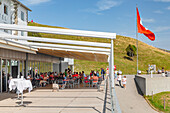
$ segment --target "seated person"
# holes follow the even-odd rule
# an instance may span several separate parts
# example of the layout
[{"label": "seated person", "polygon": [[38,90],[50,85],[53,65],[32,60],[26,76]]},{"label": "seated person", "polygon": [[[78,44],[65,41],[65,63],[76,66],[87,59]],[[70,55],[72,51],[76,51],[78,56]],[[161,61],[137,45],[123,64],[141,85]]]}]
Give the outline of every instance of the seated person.
[{"label": "seated person", "polygon": [[[63,83],[61,89],[64,89],[66,85],[66,81],[63,81]],[[63,74],[63,80],[66,80],[67,79],[64,73]]]},{"label": "seated person", "polygon": [[73,78],[79,78],[79,76],[78,72],[75,72],[74,76],[73,74]]},{"label": "seated person", "polygon": [[49,78],[50,82],[53,82],[54,81],[54,77],[53,73],[50,73]]},{"label": "seated person", "polygon": [[61,75],[58,77],[58,82],[59,88],[62,88],[63,84],[64,77]]},{"label": "seated person", "polygon": [[41,87],[43,83],[45,87],[46,84],[48,79],[48,77],[47,76],[42,74],[41,77],[40,83]]},{"label": "seated person", "polygon": [[99,72],[97,70],[96,74],[98,78],[99,76]]},{"label": "seated person", "polygon": [[98,78],[96,74],[95,73],[93,77],[92,80],[93,78],[93,83],[97,84],[98,82]]},{"label": "seated person", "polygon": [[90,81],[89,82],[88,77],[84,77],[84,81],[85,83],[89,83]]},{"label": "seated person", "polygon": [[27,79],[28,80],[32,80],[31,74],[28,74]]}]

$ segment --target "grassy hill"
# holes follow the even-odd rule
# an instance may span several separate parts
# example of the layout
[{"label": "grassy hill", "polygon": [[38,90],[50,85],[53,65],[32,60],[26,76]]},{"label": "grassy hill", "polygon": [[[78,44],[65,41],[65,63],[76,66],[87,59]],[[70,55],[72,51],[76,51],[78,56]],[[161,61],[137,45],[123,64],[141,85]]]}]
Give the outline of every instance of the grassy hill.
[{"label": "grassy hill", "polygon": [[[147,44],[140,41],[139,42],[139,69],[143,72],[141,73],[146,73],[149,64],[155,64],[157,67],[157,69],[161,69],[161,67],[164,67],[165,69],[170,71],[170,53],[164,51],[157,48],[151,46]],[[114,61],[117,68],[117,70],[121,70],[124,74],[132,74],[136,73],[136,57],[134,57],[131,61],[130,58],[126,55],[126,51],[125,50],[128,45],[131,44],[135,45],[137,40],[129,37],[121,36],[118,35],[116,39],[115,41],[114,39],[114,55],[115,59]],[[109,39],[105,39],[93,38],[76,36],[58,35],[51,34],[37,33],[29,33],[29,36],[34,36],[60,39],[79,40],[84,41],[99,42],[106,43],[110,43],[110,41]],[[96,70],[94,71],[100,70],[101,67],[106,68],[108,65],[108,63],[102,62],[85,61],[81,60],[75,60],[75,71],[80,71],[84,70],[87,74],[88,73],[92,70]],[[49,26],[36,23],[30,23],[27,25],[32,26],[50,27],[55,28],[61,28],[63,27]],[[67,28],[62,28],[65,29]]]}]

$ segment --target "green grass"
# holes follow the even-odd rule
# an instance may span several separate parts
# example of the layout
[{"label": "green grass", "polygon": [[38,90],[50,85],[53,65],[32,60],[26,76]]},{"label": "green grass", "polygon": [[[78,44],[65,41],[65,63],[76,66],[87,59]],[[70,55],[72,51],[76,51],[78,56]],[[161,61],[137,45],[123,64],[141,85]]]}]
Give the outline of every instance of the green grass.
[{"label": "green grass", "polygon": [[[148,96],[146,97],[154,107],[161,111],[165,112],[166,113],[170,113],[170,92],[164,92],[156,94],[153,96],[153,100],[152,101],[152,96]],[[163,103],[164,97],[166,101],[165,102],[166,107],[165,108],[167,109],[164,109],[164,104],[163,106],[164,101]]]},{"label": "green grass", "polygon": [[[157,68],[157,69],[161,69],[163,66],[165,69],[170,71],[170,53],[166,52],[163,51],[159,49],[146,44],[146,43],[139,41],[139,69],[143,72],[141,73],[146,73],[149,64],[155,64]],[[117,70],[121,70],[124,74],[135,74],[136,72],[136,55],[133,59],[133,61],[127,59],[126,50],[125,50],[128,45],[130,44],[135,45],[136,43],[136,39],[130,38],[131,37],[120,36],[118,34],[116,40],[114,40],[114,62],[117,68]],[[104,43],[110,43],[110,39],[104,39],[85,37],[76,36],[60,35],[49,34],[39,33],[29,33],[29,36],[52,38],[61,39],[77,40],[82,41],[101,42]],[[103,62],[99,62],[87,61],[79,60],[75,59],[75,71],[79,71],[77,72],[84,70],[86,74],[90,73],[91,70],[100,70],[101,67],[106,68],[108,65],[108,63]],[[36,23],[30,23],[27,25],[32,26],[48,27],[57,28],[61,28],[63,27],[49,26]],[[62,28],[65,29],[67,28]]]}]

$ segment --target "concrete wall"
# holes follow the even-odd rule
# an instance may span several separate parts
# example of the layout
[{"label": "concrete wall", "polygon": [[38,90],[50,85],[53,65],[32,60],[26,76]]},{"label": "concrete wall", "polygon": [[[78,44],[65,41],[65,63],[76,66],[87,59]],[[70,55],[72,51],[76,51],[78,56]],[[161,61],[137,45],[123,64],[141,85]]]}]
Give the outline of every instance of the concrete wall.
[{"label": "concrete wall", "polygon": [[154,94],[166,91],[170,91],[170,77],[157,77],[153,78],[146,78],[146,87],[147,85],[146,90],[146,95],[152,95],[152,91],[153,91],[153,95]]},{"label": "concrete wall", "polygon": [[143,77],[139,76],[135,76],[135,80],[138,86],[136,87],[139,87],[143,94],[145,95],[146,91],[146,79]]},{"label": "concrete wall", "polygon": [[61,62],[61,71],[62,73],[65,72],[65,69],[68,69],[68,62]]},{"label": "concrete wall", "polygon": [[[64,73],[66,71],[64,70],[68,68],[68,62],[61,62],[61,72]],[[53,63],[53,71],[59,73],[60,71],[60,64],[58,63]]]},{"label": "concrete wall", "polygon": [[59,67],[60,69],[59,63],[53,63],[53,72],[55,72],[59,73]]},{"label": "concrete wall", "polygon": [[135,80],[136,82],[143,94],[147,96],[148,95],[152,95],[152,91],[153,93],[154,94],[162,92],[169,91],[170,91],[170,77],[156,77],[152,78],[139,76],[135,76]]}]

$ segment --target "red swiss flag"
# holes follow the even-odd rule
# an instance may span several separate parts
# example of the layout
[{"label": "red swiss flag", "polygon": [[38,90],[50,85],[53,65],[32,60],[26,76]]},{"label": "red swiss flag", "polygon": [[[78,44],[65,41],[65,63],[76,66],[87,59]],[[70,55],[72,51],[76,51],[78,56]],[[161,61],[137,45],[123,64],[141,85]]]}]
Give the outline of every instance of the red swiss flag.
[{"label": "red swiss flag", "polygon": [[155,39],[155,34],[143,26],[141,21],[139,13],[138,8],[136,8],[137,12],[137,23],[138,33],[139,33],[143,34],[147,37],[152,41],[156,40]]}]

